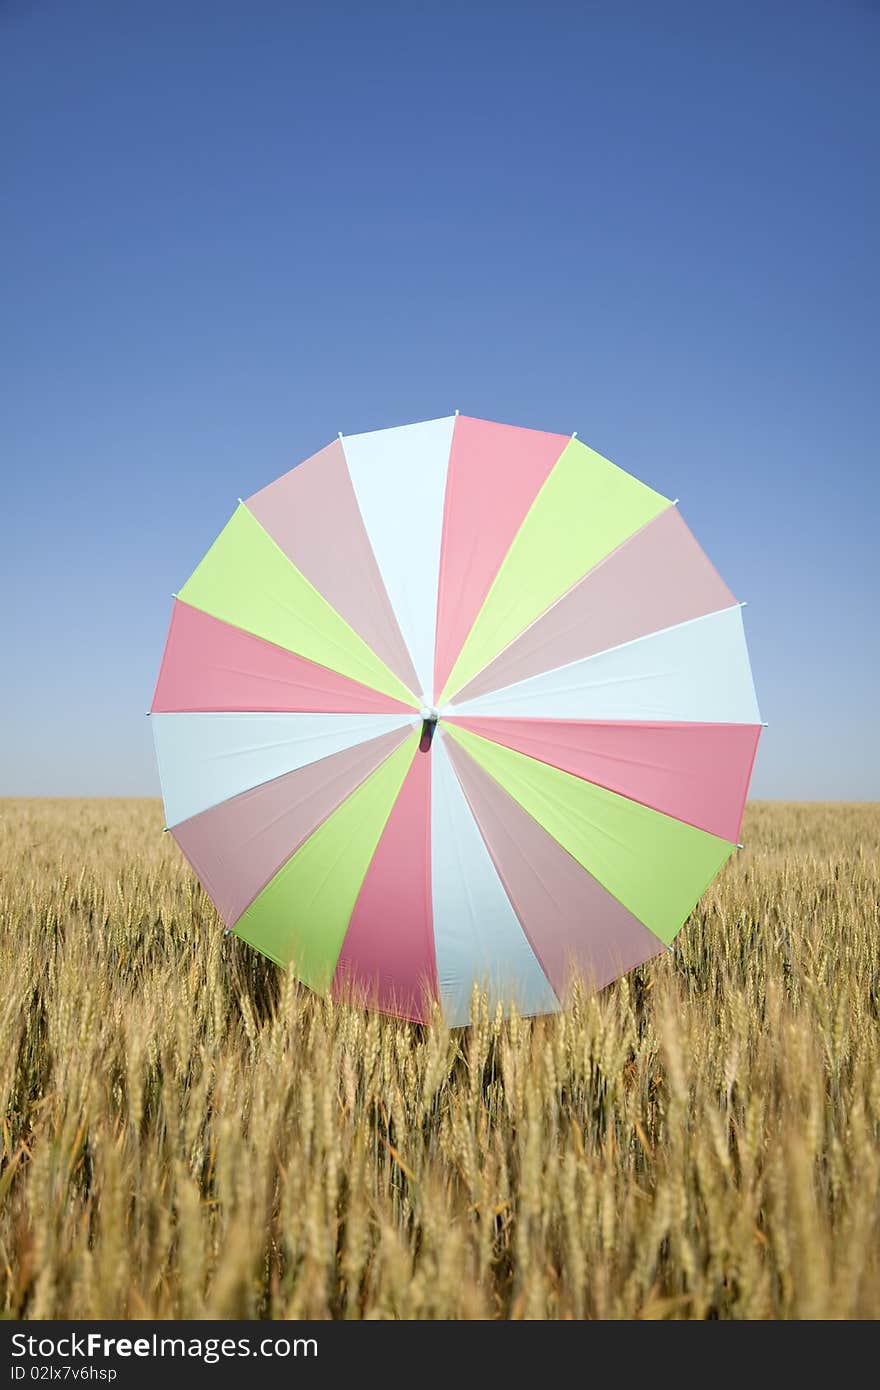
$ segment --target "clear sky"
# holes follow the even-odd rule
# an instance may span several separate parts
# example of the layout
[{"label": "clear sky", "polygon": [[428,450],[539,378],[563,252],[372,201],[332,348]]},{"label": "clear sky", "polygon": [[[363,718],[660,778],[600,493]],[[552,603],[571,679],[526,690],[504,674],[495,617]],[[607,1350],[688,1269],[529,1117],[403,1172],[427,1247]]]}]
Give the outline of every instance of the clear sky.
[{"label": "clear sky", "polygon": [[571,432],[672,498],[746,608],[746,623],[765,731],[752,790],[760,797],[880,798],[878,739],[878,274],[880,5],[864,0],[765,0],[735,4],[454,0],[440,4],[264,0],[0,0],[0,453],[4,504],[0,791],[12,794],[157,794],[147,711],[174,592],[187,577],[237,502],[337,435],[461,412],[561,432]]}]

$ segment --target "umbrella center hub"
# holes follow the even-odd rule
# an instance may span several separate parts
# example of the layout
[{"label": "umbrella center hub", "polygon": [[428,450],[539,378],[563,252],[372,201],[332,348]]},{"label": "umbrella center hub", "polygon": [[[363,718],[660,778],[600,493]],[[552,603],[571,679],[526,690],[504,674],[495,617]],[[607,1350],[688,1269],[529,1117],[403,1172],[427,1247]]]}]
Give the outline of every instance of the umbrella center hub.
[{"label": "umbrella center hub", "polygon": [[422,719],[422,728],[419,746],[420,752],[429,752],[439,717],[439,713],[435,706],[423,705],[419,712]]}]

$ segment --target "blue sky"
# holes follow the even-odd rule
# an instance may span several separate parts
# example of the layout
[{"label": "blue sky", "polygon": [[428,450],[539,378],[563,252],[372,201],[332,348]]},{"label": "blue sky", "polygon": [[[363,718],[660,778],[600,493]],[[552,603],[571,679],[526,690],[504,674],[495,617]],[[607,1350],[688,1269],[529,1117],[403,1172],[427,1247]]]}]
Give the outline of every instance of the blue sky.
[{"label": "blue sky", "polygon": [[673,498],[734,591],[742,598],[766,730],[753,783],[753,796],[878,799],[878,434],[878,152],[880,5],[864,0],[740,3],[352,4],[209,0],[0,0],[0,127],[2,134],[0,426],[4,510],[1,792],[12,794],[157,794],[147,711],[172,599],[241,496],[246,496],[337,435],[461,411],[579,436]]}]

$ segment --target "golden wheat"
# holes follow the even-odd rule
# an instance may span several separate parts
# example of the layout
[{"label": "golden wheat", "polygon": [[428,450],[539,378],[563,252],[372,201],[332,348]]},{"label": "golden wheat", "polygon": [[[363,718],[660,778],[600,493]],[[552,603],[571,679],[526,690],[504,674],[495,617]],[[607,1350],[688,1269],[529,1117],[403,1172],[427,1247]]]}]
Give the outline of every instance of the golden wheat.
[{"label": "golden wheat", "polygon": [[747,844],[704,898],[670,953],[593,998],[576,992],[559,1017],[499,1022],[477,998],[472,1029],[417,1028],[316,998],[219,928],[215,912],[162,828],[154,802],[2,802],[0,1070],[0,1310],[10,1317],[436,1317],[868,1317],[880,1315],[880,806],[756,805],[747,813]]}]

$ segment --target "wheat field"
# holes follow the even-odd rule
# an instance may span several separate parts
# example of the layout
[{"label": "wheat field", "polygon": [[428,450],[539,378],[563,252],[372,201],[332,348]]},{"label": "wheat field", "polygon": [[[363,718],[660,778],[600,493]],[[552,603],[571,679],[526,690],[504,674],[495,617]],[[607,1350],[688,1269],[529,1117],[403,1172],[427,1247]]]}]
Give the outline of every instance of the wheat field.
[{"label": "wheat field", "polygon": [[880,1316],[880,805],[750,805],[740,851],[700,904],[669,953],[593,998],[576,992],[557,1018],[499,1021],[475,1000],[474,1026],[465,1030],[410,1026],[316,998],[219,928],[214,911],[162,827],[158,802],[58,800],[1,802],[0,1003],[0,1313],[13,1318],[844,1318]]}]

